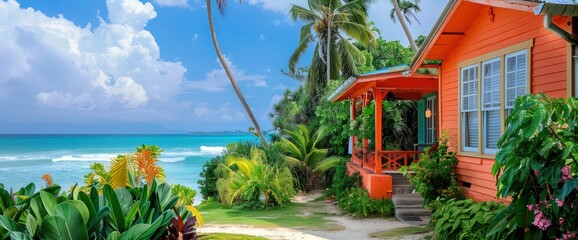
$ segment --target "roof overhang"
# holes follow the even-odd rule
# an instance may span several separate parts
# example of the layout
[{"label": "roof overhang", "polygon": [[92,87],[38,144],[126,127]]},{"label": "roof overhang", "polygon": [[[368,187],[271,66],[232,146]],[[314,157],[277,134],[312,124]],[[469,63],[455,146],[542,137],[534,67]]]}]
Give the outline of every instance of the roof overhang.
[{"label": "roof overhang", "polygon": [[479,14],[480,10],[480,5],[510,9],[538,14],[551,13],[555,15],[574,16],[578,15],[578,3],[574,0],[546,0],[542,1],[534,0],[450,0],[435,24],[431,32],[425,40],[423,44],[410,64],[411,71],[416,72],[425,60],[443,60],[465,34],[465,32],[473,20],[473,15]]},{"label": "roof overhang", "polygon": [[353,97],[357,97],[369,91],[380,90],[393,93],[397,98],[409,100],[416,100],[427,94],[438,91],[438,75],[422,74],[413,74],[409,76],[407,70],[402,71],[387,72],[367,74],[348,80],[335,92],[330,96],[330,100],[334,102],[345,100]]},{"label": "roof overhang", "polygon": [[573,0],[549,0],[539,4],[534,8],[534,14],[539,15],[549,14],[563,16],[578,16],[578,3]]}]

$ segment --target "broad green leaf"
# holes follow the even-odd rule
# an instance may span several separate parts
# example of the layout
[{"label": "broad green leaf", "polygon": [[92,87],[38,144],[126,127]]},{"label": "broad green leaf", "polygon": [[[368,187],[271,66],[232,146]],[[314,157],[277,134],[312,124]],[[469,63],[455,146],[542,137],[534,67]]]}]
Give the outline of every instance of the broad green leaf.
[{"label": "broad green leaf", "polygon": [[119,240],[121,235],[118,231],[115,231],[111,233],[107,236],[107,240]]},{"label": "broad green leaf", "polygon": [[151,230],[151,224],[136,224],[130,228],[120,236],[119,240],[147,240],[154,234],[154,230]]},{"label": "broad green leaf", "polygon": [[4,216],[0,215],[0,227],[10,232],[15,231],[22,231],[22,230],[18,224],[13,220]]},{"label": "broad green leaf", "polygon": [[95,215],[94,217],[90,218],[90,219],[87,225],[87,230],[88,228],[89,233],[96,232],[98,227],[99,227],[101,222],[104,218],[110,214],[110,210],[108,206],[105,206],[99,210]]},{"label": "broad green leaf", "polygon": [[106,185],[103,187],[104,195],[107,201],[107,205],[110,207],[111,211],[111,216],[115,224],[116,229],[120,232],[122,232],[126,231],[126,227],[124,215],[120,204],[115,192],[110,185]]},{"label": "broad green leaf", "polygon": [[55,197],[51,194],[47,192],[43,191],[41,191],[40,194],[41,199],[45,210],[46,210],[49,215],[54,215],[55,210],[57,203],[57,201]]},{"label": "broad green leaf", "polygon": [[84,223],[86,224],[88,222],[90,215],[89,211],[85,204],[82,201],[78,200],[69,200],[62,203],[60,204],[69,204],[77,209],[81,215]]},{"label": "broad green leaf", "polygon": [[[66,231],[64,233],[71,237],[70,239],[81,240],[88,239],[88,234],[85,222],[84,223],[83,215],[79,209],[74,205],[69,202],[64,202],[56,206],[55,211],[55,216],[62,217],[65,221],[65,228],[60,230]],[[84,209],[86,217],[88,218],[88,211],[84,205]],[[72,200],[72,202],[79,202],[82,204],[80,201]]]},{"label": "broad green leaf", "polygon": [[23,232],[10,232],[10,239],[13,240],[30,240],[32,239],[31,236]]},{"label": "broad green leaf", "polygon": [[29,233],[33,236],[35,235],[37,230],[39,226],[39,222],[32,214],[28,214],[26,218],[26,228],[28,232]]}]

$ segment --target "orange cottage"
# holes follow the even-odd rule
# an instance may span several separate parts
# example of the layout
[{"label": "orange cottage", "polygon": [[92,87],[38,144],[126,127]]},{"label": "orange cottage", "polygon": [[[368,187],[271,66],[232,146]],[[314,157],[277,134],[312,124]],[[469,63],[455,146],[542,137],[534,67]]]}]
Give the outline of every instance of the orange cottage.
[{"label": "orange cottage", "polygon": [[[345,83],[331,98],[335,101],[349,99],[352,103],[352,119],[360,106],[365,106],[372,98],[377,104],[384,96],[391,95],[418,101],[418,114],[428,116],[418,124],[418,143],[429,143],[444,132],[448,133],[450,149],[457,153],[459,182],[467,196],[479,201],[496,200],[496,180],[491,173],[498,140],[504,131],[504,122],[517,97],[530,93],[545,93],[550,97],[560,97],[577,96],[578,86],[575,76],[575,48],[578,44],[578,8],[578,3],[568,0],[450,0],[447,6],[410,66],[400,66],[362,75]],[[359,140],[353,137],[352,144],[363,141],[363,149],[353,148],[352,161],[348,164],[350,171],[360,172],[363,177],[364,185],[369,191],[371,196],[377,198],[393,196],[391,176],[396,176],[397,167],[417,160],[415,152],[383,151],[379,146],[371,152],[366,148],[367,140]],[[418,68],[439,68],[439,76],[426,76],[416,73]],[[438,60],[442,64],[432,64],[426,60]],[[381,123],[381,117],[376,114],[376,123]],[[375,139],[381,139],[381,134],[376,131]],[[437,88],[430,85],[431,81],[437,82]],[[375,129],[381,129],[381,124],[377,124]],[[377,114],[379,106],[375,104]]]},{"label": "orange cottage", "polygon": [[578,5],[572,1],[560,0],[541,1],[503,0],[451,0],[433,30],[411,64],[413,72],[426,60],[440,60],[438,91],[439,129],[440,133],[446,131],[450,138],[449,144],[458,157],[457,173],[465,194],[475,200],[496,200],[496,180],[491,174],[491,170],[497,150],[497,142],[504,130],[504,122],[514,103],[517,96],[533,93],[545,93],[550,97],[562,97],[575,96],[574,59],[574,46],[578,44],[578,40],[575,36],[578,22],[574,15],[578,16]]}]

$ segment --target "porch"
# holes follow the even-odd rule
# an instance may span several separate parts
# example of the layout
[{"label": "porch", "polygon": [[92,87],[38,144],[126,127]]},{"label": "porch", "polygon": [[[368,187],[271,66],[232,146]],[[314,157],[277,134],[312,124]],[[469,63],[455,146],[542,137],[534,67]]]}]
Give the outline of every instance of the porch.
[{"label": "porch", "polygon": [[[413,162],[419,161],[421,147],[435,141],[436,125],[437,127],[435,97],[438,87],[437,75],[423,74],[414,74],[409,76],[409,66],[403,65],[372,72],[347,81],[330,97],[332,101],[351,100],[351,106],[350,112],[352,122],[356,119],[362,110],[374,103],[374,131],[371,137],[360,138],[351,135],[350,149],[351,153],[351,160],[348,164],[348,169],[351,174],[357,172],[361,175],[363,185],[368,191],[371,197],[378,199],[383,198],[392,198],[394,191],[394,181],[392,175],[396,174],[401,167],[408,166]],[[384,149],[382,130],[390,126],[383,126],[383,101],[388,100],[413,100],[417,102],[417,116],[418,127],[415,145],[414,149]]]}]

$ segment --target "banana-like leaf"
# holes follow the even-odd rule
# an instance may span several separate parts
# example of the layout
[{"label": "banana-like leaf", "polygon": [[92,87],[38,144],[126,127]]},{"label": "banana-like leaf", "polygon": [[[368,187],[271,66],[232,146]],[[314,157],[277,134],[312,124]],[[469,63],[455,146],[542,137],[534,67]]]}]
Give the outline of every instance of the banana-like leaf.
[{"label": "banana-like leaf", "polygon": [[121,235],[118,231],[113,231],[115,232],[111,232],[107,237],[107,240],[119,240]]},{"label": "banana-like leaf", "polygon": [[87,207],[82,201],[78,200],[68,200],[58,205],[67,204],[68,204],[76,208],[81,215],[84,224],[86,224],[87,223],[90,217],[90,215],[89,211]]},{"label": "banana-like leaf", "polygon": [[339,165],[341,158],[339,157],[334,157],[336,156],[332,157],[326,158],[322,161],[318,162],[317,166],[312,170],[315,172],[322,173]]},{"label": "banana-like leaf", "polygon": [[105,206],[99,210],[94,216],[95,217],[91,217],[87,225],[88,232],[90,233],[97,232],[101,222],[104,218],[110,214],[110,208],[109,208],[106,206]]},{"label": "banana-like leaf", "polygon": [[126,214],[129,210],[133,204],[134,202],[133,198],[130,192],[127,188],[118,188],[114,190],[121,206],[121,207],[123,214]]},{"label": "banana-like leaf", "polygon": [[55,210],[57,203],[57,201],[55,197],[51,194],[47,192],[43,191],[40,192],[40,197],[42,201],[44,208],[50,216],[54,215]]},{"label": "banana-like leaf", "polygon": [[116,228],[119,232],[124,232],[126,229],[126,227],[124,215],[120,204],[116,194],[112,187],[108,185],[105,185],[103,189],[104,191],[104,195],[106,199],[107,203],[107,206],[109,206],[111,210],[111,216]]},{"label": "banana-like leaf", "polygon": [[13,240],[30,240],[32,239],[31,236],[26,233],[22,232],[10,232],[10,239]]},{"label": "banana-like leaf", "polygon": [[[88,234],[85,222],[84,223],[83,215],[87,215],[85,216],[88,217],[88,211],[84,205],[84,209],[80,210],[72,201],[70,202],[64,202],[56,206],[54,216],[64,219],[64,225],[58,225],[58,229],[63,237],[66,239],[83,240],[88,240]],[[81,213],[82,210],[85,213]],[[79,203],[82,204],[82,202]]]},{"label": "banana-like leaf", "polygon": [[0,215],[0,227],[1,227],[7,231],[10,232],[17,231],[22,231],[21,227],[13,220],[4,216]]},{"label": "banana-like leaf", "polygon": [[39,222],[32,214],[28,214],[26,217],[26,228],[29,234],[33,236],[34,236],[39,226]]}]

